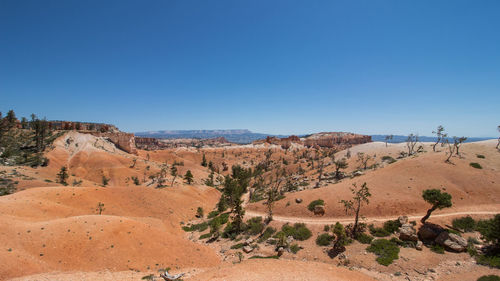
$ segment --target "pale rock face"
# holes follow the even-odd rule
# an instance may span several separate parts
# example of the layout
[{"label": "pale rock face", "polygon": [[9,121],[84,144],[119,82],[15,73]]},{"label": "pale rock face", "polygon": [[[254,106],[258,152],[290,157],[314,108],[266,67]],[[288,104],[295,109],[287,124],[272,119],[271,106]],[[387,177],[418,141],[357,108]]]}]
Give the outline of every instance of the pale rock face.
[{"label": "pale rock face", "polygon": [[414,228],[413,225],[406,223],[399,228],[399,239],[405,241],[418,241],[418,237]]},{"label": "pale rock face", "polygon": [[462,252],[466,250],[467,246],[467,240],[464,238],[452,233],[448,233],[449,232],[443,232],[436,238],[435,242],[445,247],[450,250],[457,252]]}]

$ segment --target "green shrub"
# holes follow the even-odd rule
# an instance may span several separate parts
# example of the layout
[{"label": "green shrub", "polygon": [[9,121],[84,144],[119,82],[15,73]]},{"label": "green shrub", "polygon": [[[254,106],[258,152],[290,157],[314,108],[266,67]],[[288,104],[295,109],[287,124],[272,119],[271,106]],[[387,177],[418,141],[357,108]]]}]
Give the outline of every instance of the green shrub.
[{"label": "green shrub", "polygon": [[477,263],[483,265],[496,268],[500,268],[500,256],[486,255],[478,255],[480,256],[476,256],[476,259]]},{"label": "green shrub", "polygon": [[437,244],[435,244],[431,246],[430,250],[436,253],[440,254],[444,254],[445,250],[444,249],[441,245]]},{"label": "green shrub", "polygon": [[258,243],[260,243],[264,242],[270,238],[276,231],[276,229],[272,227],[267,227],[264,231],[260,238],[258,239]]},{"label": "green shrub", "polygon": [[244,243],[240,243],[233,245],[229,248],[234,249],[239,249],[243,247],[244,245]]},{"label": "green shrub", "polygon": [[207,233],[202,235],[198,238],[201,240],[209,238],[212,236],[211,233]]},{"label": "green shrub", "polygon": [[399,220],[391,220],[384,222],[383,229],[390,233],[394,233],[394,232],[398,231],[399,227],[401,227],[401,222],[400,224]]},{"label": "green shrub", "polygon": [[476,155],[478,159],[479,158],[483,159],[486,157],[484,155],[478,154]]},{"label": "green shrub", "polygon": [[323,229],[325,232],[331,231],[330,230],[330,226],[329,225],[325,225]]},{"label": "green shrub", "polygon": [[370,244],[374,238],[371,236],[367,234],[363,233],[358,233],[356,237],[356,240],[363,244]]},{"label": "green shrub", "polygon": [[370,226],[369,224],[369,230],[372,235],[376,237],[385,237],[390,235],[391,233],[389,232],[383,228],[375,227],[374,226],[372,223]]},{"label": "green shrub", "polygon": [[479,163],[473,162],[472,161],[469,165],[474,168],[478,169],[482,169],[482,167]]},{"label": "green shrub", "polygon": [[215,217],[219,215],[219,212],[217,210],[213,210],[215,211],[210,212],[207,217],[208,218],[210,219]]},{"label": "green shrub", "polygon": [[190,225],[191,226],[183,226],[182,229],[187,232],[190,232],[197,231],[201,232],[207,229],[208,227],[208,223],[206,222],[202,222],[202,223]]},{"label": "green shrub", "polygon": [[261,233],[265,226],[263,222],[262,221],[262,217],[256,217],[249,219],[247,222],[247,226],[246,233],[252,235],[256,235],[260,233]]},{"label": "green shrub", "polygon": [[382,161],[386,162],[390,164],[394,163],[395,162],[397,161],[392,157],[387,155],[382,157]]},{"label": "green shrub", "polygon": [[324,206],[324,201],[322,199],[318,199],[313,201],[307,206],[309,207],[307,207],[309,211],[314,211],[315,207],[318,206]]},{"label": "green shrub", "polygon": [[500,281],[500,277],[496,275],[486,275],[481,277],[476,281]]},{"label": "green shrub", "polygon": [[302,223],[294,223],[293,227],[287,224],[283,225],[282,227],[282,231],[287,237],[290,236],[297,240],[302,241],[309,239],[312,235],[311,231]]},{"label": "green shrub", "polygon": [[318,235],[316,239],[316,244],[319,246],[326,246],[330,245],[334,238],[334,236],[327,234],[329,233],[324,233],[319,235]]},{"label": "green shrub", "polygon": [[414,241],[403,241],[395,237],[394,237],[390,239],[390,241],[396,244],[401,247],[408,248],[415,248],[416,244],[416,242]]},{"label": "green shrub", "polygon": [[390,264],[395,260],[399,258],[398,254],[400,250],[398,246],[394,243],[386,239],[375,239],[367,249],[368,252],[372,252],[378,256],[376,260],[379,264],[386,266]]},{"label": "green shrub", "polygon": [[298,244],[292,244],[290,247],[290,251],[294,254],[296,254],[298,251],[302,249]]},{"label": "green shrub", "polygon": [[248,259],[279,259],[279,257],[277,256],[253,256]]}]

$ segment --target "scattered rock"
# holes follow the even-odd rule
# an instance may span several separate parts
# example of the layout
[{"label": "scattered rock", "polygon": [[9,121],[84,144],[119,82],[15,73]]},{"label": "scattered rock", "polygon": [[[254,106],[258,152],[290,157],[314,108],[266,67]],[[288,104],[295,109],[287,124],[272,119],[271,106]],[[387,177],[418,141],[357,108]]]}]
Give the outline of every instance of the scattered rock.
[{"label": "scattered rock", "polygon": [[314,207],[314,214],[317,215],[323,216],[325,213],[325,207],[322,205],[318,205]]},{"label": "scattered rock", "polygon": [[294,240],[295,239],[291,236],[288,236],[286,240],[288,244],[291,244]]},{"label": "scattered rock", "polygon": [[467,246],[467,240],[464,238],[458,235],[444,231],[442,231],[435,240],[435,242],[449,250],[456,252],[462,252],[466,250]]},{"label": "scattered rock", "polygon": [[433,241],[437,238],[439,234],[445,231],[441,226],[434,224],[430,223],[426,223],[419,228],[418,233],[418,238],[423,241]]},{"label": "scattered rock", "polygon": [[[418,241],[418,237],[414,228],[413,225],[406,223],[399,228],[399,239],[405,241]],[[407,217],[406,220],[407,222]]]},{"label": "scattered rock", "polygon": [[404,225],[408,223],[408,217],[406,216],[400,216],[399,215],[398,220],[401,225]]},{"label": "scattered rock", "polygon": [[301,202],[302,204],[303,199],[301,198],[297,198],[295,199],[296,203],[300,204]]},{"label": "scattered rock", "polygon": [[282,254],[284,253],[284,248],[283,247],[279,247],[277,251],[277,254],[279,257],[283,255]]},{"label": "scattered rock", "polygon": [[249,245],[253,243],[254,242],[253,238],[250,238],[246,239],[244,243],[245,245]]},{"label": "scattered rock", "polygon": [[253,251],[255,249],[249,246],[245,246],[244,245],[243,250],[245,253],[249,253]]},{"label": "scattered rock", "polygon": [[417,250],[422,251],[423,247],[423,245],[422,241],[417,241],[415,248]]}]

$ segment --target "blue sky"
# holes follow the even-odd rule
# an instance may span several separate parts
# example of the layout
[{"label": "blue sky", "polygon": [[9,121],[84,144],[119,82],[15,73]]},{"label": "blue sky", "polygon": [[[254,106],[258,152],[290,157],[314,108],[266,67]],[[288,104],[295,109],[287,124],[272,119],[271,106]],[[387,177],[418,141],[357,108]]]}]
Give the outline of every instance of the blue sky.
[{"label": "blue sky", "polygon": [[91,121],[113,123],[126,132],[167,129],[223,129],[246,128],[260,133],[297,134],[324,131],[348,131],[371,134],[406,134],[413,132],[428,136],[438,124],[444,125],[449,134],[481,137],[497,135],[496,128],[500,120],[500,1],[411,1],[407,0],[327,1],[256,1],[189,1],[68,0],[52,1],[0,0],[0,112],[13,108],[21,117],[33,113],[52,119]]}]

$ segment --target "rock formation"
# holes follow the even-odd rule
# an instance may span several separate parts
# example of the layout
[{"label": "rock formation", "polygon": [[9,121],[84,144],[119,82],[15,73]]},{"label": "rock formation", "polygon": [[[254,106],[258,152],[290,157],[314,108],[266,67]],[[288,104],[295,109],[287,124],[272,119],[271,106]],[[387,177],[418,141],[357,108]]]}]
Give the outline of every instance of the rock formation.
[{"label": "rock formation", "polygon": [[205,146],[216,147],[231,145],[224,137],[213,138],[209,139],[163,139],[153,138],[139,137],[135,137],[135,143],[137,148],[145,150],[155,150],[171,148],[184,147],[201,147]]},{"label": "rock formation", "polygon": [[137,150],[135,142],[135,138],[134,134],[130,133],[118,132],[103,132],[105,133],[97,132],[88,132],[91,134],[98,137],[102,137],[106,138],[113,143],[119,148],[131,154],[137,154]]},{"label": "rock formation", "polygon": [[355,134],[354,133],[336,132],[324,132],[320,133],[314,134],[301,138],[294,135],[285,138],[281,138],[268,136],[266,139],[253,142],[255,144],[259,144],[266,143],[270,144],[279,145],[284,149],[287,149],[291,147],[292,143],[294,143],[308,147],[312,147],[331,148],[338,150],[346,149],[356,144],[360,144],[364,143],[371,142],[371,136]]}]

